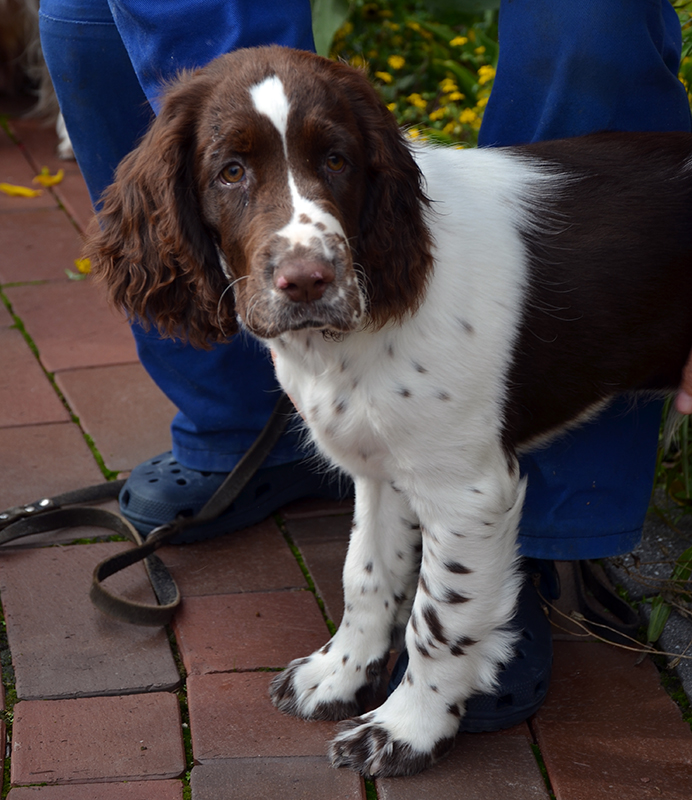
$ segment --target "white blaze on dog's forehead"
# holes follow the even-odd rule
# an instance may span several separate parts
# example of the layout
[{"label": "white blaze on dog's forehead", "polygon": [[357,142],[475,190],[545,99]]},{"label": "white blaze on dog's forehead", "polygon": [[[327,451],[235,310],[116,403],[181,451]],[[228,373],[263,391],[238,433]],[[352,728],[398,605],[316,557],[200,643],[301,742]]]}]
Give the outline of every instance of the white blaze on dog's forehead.
[{"label": "white blaze on dog's forehead", "polygon": [[[292,247],[299,245],[311,246],[318,239],[326,256],[331,258],[334,254],[326,242],[323,234],[336,234],[343,237],[343,229],[336,218],[322,209],[319,205],[300,194],[293,173],[289,167],[288,178],[293,210],[292,220],[282,229],[276,233],[288,239]],[[289,158],[287,138],[288,119],[290,111],[290,103],[280,79],[274,74],[252,87],[250,93],[255,109],[260,113],[268,117],[281,135],[285,156]],[[314,223],[320,222],[324,230],[318,233],[313,225],[307,225],[301,222],[301,218],[308,218]]]},{"label": "white blaze on dog's forehead", "polygon": [[287,146],[287,127],[290,105],[281,80],[275,75],[267,78],[250,89],[250,93],[254,106],[258,112],[268,117],[280,133],[285,151]]}]

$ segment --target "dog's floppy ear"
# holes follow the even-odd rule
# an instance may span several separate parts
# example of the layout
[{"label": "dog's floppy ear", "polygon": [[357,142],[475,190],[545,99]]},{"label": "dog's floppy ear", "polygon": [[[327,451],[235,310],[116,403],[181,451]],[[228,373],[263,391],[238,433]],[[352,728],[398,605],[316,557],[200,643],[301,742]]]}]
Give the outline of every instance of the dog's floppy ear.
[{"label": "dog's floppy ear", "polygon": [[226,306],[217,310],[218,300],[227,284],[221,269],[213,237],[203,222],[196,179],[196,127],[200,106],[212,86],[210,78],[199,72],[183,74],[166,92],[160,113],[139,145],[119,164],[113,184],[104,192],[101,209],[87,239],[85,254],[90,258],[93,274],[107,285],[111,301],[146,326],[153,324],[162,334],[188,340],[203,348],[237,330],[234,308]]},{"label": "dog's floppy ear", "polygon": [[364,138],[367,157],[367,181],[366,200],[361,216],[358,241],[354,246],[354,257],[368,275],[366,291],[369,299],[369,314],[375,327],[379,327],[391,319],[399,319],[407,313],[415,310],[423,297],[427,280],[432,266],[432,240],[424,215],[430,203],[423,190],[421,172],[393,115],[385,106],[363,73],[341,64],[334,64],[339,82],[346,92]]}]

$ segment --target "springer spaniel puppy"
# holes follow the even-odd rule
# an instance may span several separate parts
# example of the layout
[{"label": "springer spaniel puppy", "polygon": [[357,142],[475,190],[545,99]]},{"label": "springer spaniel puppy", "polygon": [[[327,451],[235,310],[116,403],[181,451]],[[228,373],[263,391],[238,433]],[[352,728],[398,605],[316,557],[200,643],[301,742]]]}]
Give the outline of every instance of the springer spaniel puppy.
[{"label": "springer spaniel puppy", "polygon": [[[235,52],[181,78],[169,88],[160,114],[138,148],[121,163],[88,246],[94,270],[108,285],[113,302],[167,334],[200,344],[229,337],[239,326],[263,340],[273,353],[278,378],[301,412],[321,453],[355,479],[355,519],[344,573],[345,613],[339,630],[321,650],[294,662],[272,682],[272,700],[282,711],[307,719],[352,719],[331,745],[331,760],[371,776],[413,774],[450,750],[469,695],[493,690],[499,663],[510,658],[515,634],[509,625],[520,585],[516,540],[524,493],[515,455],[592,416],[616,394],[630,390],[663,391],[676,388],[692,342],[692,134],[605,134],[511,148],[470,150],[410,145],[362,73],[343,64],[279,47]],[[404,628],[410,662],[404,679],[383,705],[361,716],[365,697],[382,679],[393,633]]]}]

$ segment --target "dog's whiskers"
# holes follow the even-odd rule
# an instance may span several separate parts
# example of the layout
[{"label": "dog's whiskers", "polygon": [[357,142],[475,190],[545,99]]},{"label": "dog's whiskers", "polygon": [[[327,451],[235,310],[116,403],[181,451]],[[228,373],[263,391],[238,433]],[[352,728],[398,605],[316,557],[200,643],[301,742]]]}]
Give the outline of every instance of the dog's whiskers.
[{"label": "dog's whiskers", "polygon": [[223,335],[226,336],[225,331],[221,322],[221,316],[220,311],[222,302],[224,297],[226,293],[235,286],[235,284],[244,279],[249,278],[249,274],[238,278],[229,283],[225,288],[219,298],[217,305],[217,324]]}]

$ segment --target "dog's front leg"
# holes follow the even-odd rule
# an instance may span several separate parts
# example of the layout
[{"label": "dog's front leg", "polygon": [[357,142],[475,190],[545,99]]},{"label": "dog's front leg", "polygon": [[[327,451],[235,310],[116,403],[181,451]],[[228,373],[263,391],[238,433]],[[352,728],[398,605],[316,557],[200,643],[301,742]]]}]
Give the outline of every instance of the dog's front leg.
[{"label": "dog's front leg", "polygon": [[357,477],[354,523],[343,574],[345,611],[339,630],[325,646],[308,657],[293,661],[272,683],[271,692],[273,703],[283,711],[308,719],[346,719],[362,712],[367,701],[378,689],[382,681],[394,629],[406,622],[414,589],[421,549],[419,523],[401,493],[385,482]]},{"label": "dog's front leg", "polygon": [[331,746],[331,757],[335,766],[349,766],[367,776],[412,775],[435,762],[451,748],[469,695],[493,689],[499,663],[510,658],[515,634],[506,627],[513,614],[520,583],[516,568],[516,533],[525,489],[514,471],[502,469],[503,453],[498,453],[486,475],[461,475],[436,485],[418,480],[411,483],[411,503],[420,516],[423,547],[419,581],[406,635],[410,663],[402,682],[382,706],[346,724]]}]

